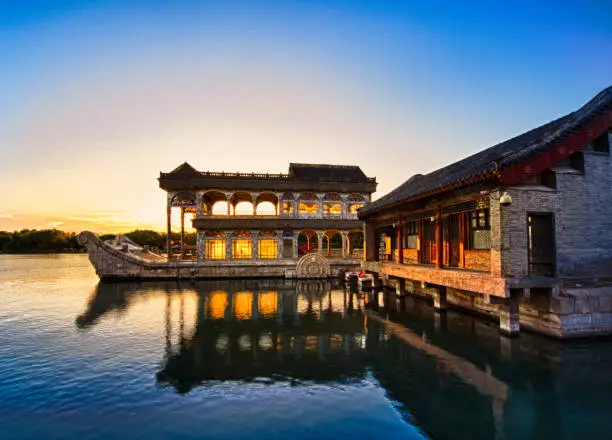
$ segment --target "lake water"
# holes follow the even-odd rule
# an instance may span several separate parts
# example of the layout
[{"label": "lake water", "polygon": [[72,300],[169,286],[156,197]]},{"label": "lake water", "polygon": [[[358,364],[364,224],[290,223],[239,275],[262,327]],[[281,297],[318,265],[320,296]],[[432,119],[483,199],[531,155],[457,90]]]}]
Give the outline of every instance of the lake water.
[{"label": "lake water", "polygon": [[439,316],[428,303],[409,299],[401,303],[381,294],[374,297],[354,294],[326,282],[296,282],[269,280],[100,284],[85,255],[54,255],[50,256],[0,256],[0,439],[281,439],[575,439],[612,439],[609,421],[612,414],[612,341],[598,339],[564,343],[525,333],[515,340],[499,336],[497,325],[451,311]]}]

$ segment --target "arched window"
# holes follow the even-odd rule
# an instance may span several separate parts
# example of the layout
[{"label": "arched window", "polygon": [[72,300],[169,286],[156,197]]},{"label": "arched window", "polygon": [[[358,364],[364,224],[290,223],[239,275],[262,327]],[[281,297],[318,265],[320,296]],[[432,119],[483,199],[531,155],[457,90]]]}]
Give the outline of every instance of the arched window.
[{"label": "arched window", "polygon": [[249,215],[254,215],[255,211],[254,210],[253,199],[250,193],[244,192],[235,192],[230,199],[230,202],[233,208],[233,214],[236,215],[246,216]]},{"label": "arched window", "polygon": [[319,247],[318,244],[318,237],[315,231],[309,230],[303,230],[298,235],[298,258],[308,253],[317,251]]},{"label": "arched window", "polygon": [[202,201],[202,211],[204,215],[228,215],[228,207],[227,200],[225,194],[219,191],[208,191],[203,194]]},{"label": "arched window", "polygon": [[351,231],[348,236],[348,255],[355,258],[359,258],[363,256],[364,240],[364,236],[362,231],[358,230],[355,231]]},{"label": "arched window", "polygon": [[318,213],[318,200],[315,193],[303,193],[300,197],[298,205],[298,210],[299,214],[313,215]]},{"label": "arched window", "polygon": [[254,208],[252,202],[244,201],[243,201],[236,203],[234,206],[234,215],[253,215],[254,213]]},{"label": "arched window", "polygon": [[349,214],[356,215],[359,208],[363,207],[365,204],[366,200],[364,196],[360,194],[352,194],[348,196],[348,207],[347,211]]},{"label": "arched window", "polygon": [[290,215],[294,213],[294,204],[295,196],[293,193],[289,192],[284,192],[281,199],[282,201],[282,210],[283,214],[287,214]]},{"label": "arched window", "polygon": [[331,231],[327,231],[324,236],[324,241],[322,250],[325,255],[330,258],[339,258],[343,256],[342,248],[343,244],[342,236],[339,231],[333,230]]},{"label": "arched window", "polygon": [[279,200],[275,193],[265,192],[260,194],[257,198],[256,203],[256,215],[265,215],[272,216],[278,214],[278,206]]},{"label": "arched window", "polygon": [[188,192],[180,192],[173,197],[171,202],[171,206],[176,207],[195,207],[196,203],[196,197],[194,193]]},{"label": "arched window", "polygon": [[323,215],[342,215],[342,200],[339,194],[335,193],[329,193],[324,197],[323,202]]}]

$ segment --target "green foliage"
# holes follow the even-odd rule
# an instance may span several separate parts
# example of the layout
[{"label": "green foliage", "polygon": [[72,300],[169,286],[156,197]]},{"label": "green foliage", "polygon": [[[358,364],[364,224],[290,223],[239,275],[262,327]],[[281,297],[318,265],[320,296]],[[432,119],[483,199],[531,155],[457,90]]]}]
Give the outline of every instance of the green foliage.
[{"label": "green foliage", "polygon": [[0,253],[38,253],[61,252],[76,252],[80,250],[74,233],[70,233],[55,229],[33,230],[24,229],[24,230],[12,232],[0,231]]},{"label": "green foliage", "polygon": [[[4,231],[0,231],[0,253],[41,253],[82,252],[83,250],[78,244],[76,238],[76,234],[55,229],[35,230],[23,229],[25,230],[10,232]],[[126,237],[140,245],[146,245],[154,249],[162,251],[166,248],[166,234],[157,232],[152,230],[137,230],[124,234]],[[185,234],[185,242],[189,245],[195,245],[196,239],[196,233]],[[105,234],[98,237],[103,241],[115,238],[115,234]],[[173,242],[180,243],[180,234],[172,232],[171,239]]]},{"label": "green foliage", "polygon": [[140,245],[145,245],[157,248],[162,248],[166,246],[166,235],[152,230],[135,230],[124,235],[131,240]]}]

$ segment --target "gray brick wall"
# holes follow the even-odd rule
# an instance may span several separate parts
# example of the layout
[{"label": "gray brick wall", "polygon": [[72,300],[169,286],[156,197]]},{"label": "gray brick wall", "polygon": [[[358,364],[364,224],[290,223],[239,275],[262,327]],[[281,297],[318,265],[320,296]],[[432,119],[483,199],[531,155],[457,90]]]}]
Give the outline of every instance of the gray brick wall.
[{"label": "gray brick wall", "polygon": [[528,276],[528,241],[527,212],[554,212],[556,245],[557,273],[558,277],[612,277],[612,162],[609,154],[584,153],[585,175],[557,172],[557,190],[538,190],[515,187],[508,190],[513,199],[512,205],[506,208],[499,207],[499,192],[495,191],[491,192],[491,211],[493,242],[493,249],[501,251],[501,269],[504,276],[521,277]]}]

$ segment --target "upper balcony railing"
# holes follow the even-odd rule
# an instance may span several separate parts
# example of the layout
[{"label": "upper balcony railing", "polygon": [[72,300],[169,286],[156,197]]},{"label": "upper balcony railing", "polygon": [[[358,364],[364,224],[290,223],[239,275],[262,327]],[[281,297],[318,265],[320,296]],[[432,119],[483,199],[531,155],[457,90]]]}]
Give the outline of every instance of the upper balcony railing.
[{"label": "upper balcony railing", "polygon": [[[302,180],[298,178],[293,177],[289,174],[279,173],[257,173],[253,172],[249,173],[241,172],[223,172],[203,171],[198,172],[198,174],[204,177],[215,177],[238,178],[265,180]],[[376,182],[376,177],[366,177],[366,182]],[[161,177],[171,177],[171,173],[165,173],[160,173]]]},{"label": "upper balcony railing", "polygon": [[204,171],[199,173],[203,176],[222,177],[238,177],[256,179],[272,180],[283,179],[287,179],[290,177],[289,174],[285,174],[279,173],[280,174],[260,173],[248,173],[234,172],[236,173],[228,172],[218,172]]}]

